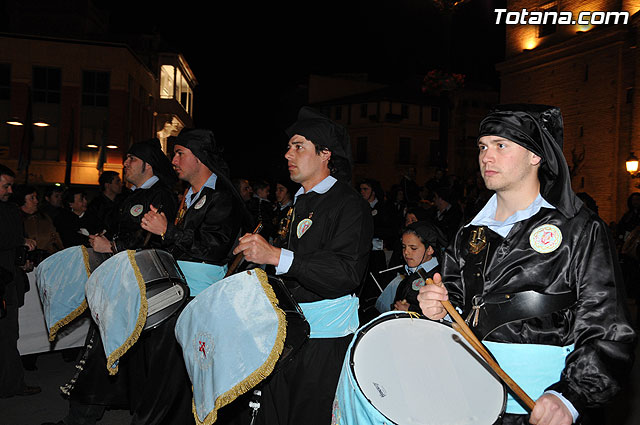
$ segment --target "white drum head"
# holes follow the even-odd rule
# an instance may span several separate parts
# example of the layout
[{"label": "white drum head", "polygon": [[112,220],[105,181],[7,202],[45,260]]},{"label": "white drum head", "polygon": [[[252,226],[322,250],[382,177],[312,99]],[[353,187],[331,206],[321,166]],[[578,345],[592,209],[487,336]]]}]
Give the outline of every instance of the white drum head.
[{"label": "white drum head", "polygon": [[399,317],[389,315],[361,330],[352,352],[351,363],[354,376],[364,395],[377,410],[396,424],[405,425],[465,425],[469,424],[492,425],[503,411],[506,400],[506,393],[503,386],[484,361],[457,332],[447,325],[423,319],[413,319],[407,316]]}]

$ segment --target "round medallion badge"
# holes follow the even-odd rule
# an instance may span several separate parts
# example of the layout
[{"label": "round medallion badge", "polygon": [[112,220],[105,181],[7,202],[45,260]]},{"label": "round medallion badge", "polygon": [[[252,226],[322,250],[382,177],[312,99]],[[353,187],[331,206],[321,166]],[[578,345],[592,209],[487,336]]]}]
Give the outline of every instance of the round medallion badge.
[{"label": "round medallion badge", "polygon": [[529,238],[531,247],[536,251],[540,253],[549,253],[555,251],[560,245],[562,241],[562,234],[560,230],[557,226],[549,224],[540,226],[533,230]]},{"label": "round medallion badge", "polygon": [[130,210],[130,214],[135,217],[139,216],[143,211],[143,205],[139,204],[132,206]]},{"label": "round medallion badge", "polygon": [[425,286],[425,282],[422,278],[418,278],[412,282],[412,289],[416,291],[417,291],[423,286]]},{"label": "round medallion badge", "polygon": [[377,209],[373,209],[371,213],[373,214],[371,215],[375,217],[378,213]]},{"label": "round medallion badge", "polygon": [[206,195],[202,195],[204,196],[200,199],[198,201],[195,205],[194,207],[196,210],[199,209],[205,204],[206,200]]},{"label": "round medallion badge", "polygon": [[307,218],[300,221],[297,227],[297,237],[299,238],[311,227],[312,223],[313,223],[311,219]]}]

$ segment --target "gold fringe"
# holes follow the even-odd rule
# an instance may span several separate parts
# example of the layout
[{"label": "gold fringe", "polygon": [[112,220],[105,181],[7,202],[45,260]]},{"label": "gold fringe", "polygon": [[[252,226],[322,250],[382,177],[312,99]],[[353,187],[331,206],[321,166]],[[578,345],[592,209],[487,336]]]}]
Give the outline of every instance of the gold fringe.
[{"label": "gold fringe", "polygon": [[217,419],[217,411],[221,408],[227,405],[243,394],[252,389],[270,375],[279,359],[283,349],[286,336],[286,317],[284,313],[278,306],[279,302],[270,284],[269,285],[267,274],[261,269],[257,268],[252,270],[257,276],[266,295],[273,307],[278,319],[278,328],[275,342],[270,354],[264,363],[255,371],[242,381],[216,399],[213,410],[207,415],[203,421],[200,421],[196,412],[195,400],[192,398],[192,409],[197,425],[212,425]]},{"label": "gold fringe", "polygon": [[146,294],[146,286],[138,266],[135,260],[135,250],[127,250],[128,257],[133,268],[139,288],[141,301],[140,309],[134,330],[124,343],[110,354],[107,360],[107,369],[110,375],[115,375],[118,371],[118,366],[112,367],[116,361],[126,353],[138,340],[147,319],[148,305]]},{"label": "gold fringe", "polygon": [[89,259],[89,255],[86,247],[85,246],[81,246],[81,248],[83,256],[84,261],[85,269],[87,273],[87,277],[89,277],[91,274],[90,264]]},{"label": "gold fringe", "polygon": [[[57,333],[61,328],[77,318],[79,316],[87,309],[88,306],[85,298],[80,305],[65,317],[57,322],[50,328],[49,333],[49,340],[50,342],[54,341]],[[87,248],[83,246],[80,246],[84,262],[85,269],[87,274],[87,279],[91,273],[89,265],[89,260]]]},{"label": "gold fringe", "polygon": [[50,328],[49,333],[49,341],[52,342],[55,338],[58,331],[63,327],[69,323],[74,320],[84,312],[88,307],[86,299],[82,301],[79,307],[74,310],[65,317],[57,322]]}]

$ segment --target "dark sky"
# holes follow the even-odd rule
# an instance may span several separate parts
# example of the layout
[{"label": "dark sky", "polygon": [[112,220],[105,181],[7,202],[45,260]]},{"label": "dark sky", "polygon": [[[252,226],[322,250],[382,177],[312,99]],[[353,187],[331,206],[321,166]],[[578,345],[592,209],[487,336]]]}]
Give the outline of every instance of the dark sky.
[{"label": "dark sky", "polygon": [[280,160],[286,142],[282,130],[294,121],[309,73],[323,74],[342,73],[367,73],[371,80],[389,83],[399,82],[436,68],[445,68],[466,74],[468,84],[487,84],[497,88],[499,83],[494,64],[502,60],[504,49],[504,27],[495,25],[494,9],[504,4],[506,0],[470,0],[449,17],[438,12],[431,0],[346,0],[255,2],[230,2],[212,1],[207,7],[193,1],[173,2],[164,6],[157,2],[149,3],[150,10],[130,11],[131,2],[111,1],[103,6],[111,8],[113,28],[118,31],[160,32],[166,40],[184,54],[199,82],[195,92],[194,118],[197,127],[211,128],[226,148],[226,156],[236,174],[255,176],[265,173],[273,174],[267,167]]}]

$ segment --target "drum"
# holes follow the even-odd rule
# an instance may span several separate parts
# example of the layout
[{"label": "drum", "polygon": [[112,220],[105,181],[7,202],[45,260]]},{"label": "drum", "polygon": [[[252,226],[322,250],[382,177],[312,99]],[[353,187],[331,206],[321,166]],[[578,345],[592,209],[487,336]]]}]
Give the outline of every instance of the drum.
[{"label": "drum", "polygon": [[86,299],[93,319],[99,329],[107,362],[107,368],[110,374],[116,374],[119,359],[138,339],[142,331],[155,328],[181,310],[188,300],[189,290],[184,277],[171,255],[165,251],[150,249],[135,252],[131,250],[119,252],[105,261],[92,272],[86,284]]},{"label": "drum", "polygon": [[197,423],[213,423],[216,419],[218,409],[227,405],[262,382],[267,377],[289,362],[309,337],[309,327],[300,308],[280,279],[267,276],[262,269],[254,269],[235,274],[216,282],[196,296],[181,312],[175,327],[176,338],[182,349],[185,364],[193,389],[194,404]]},{"label": "drum", "polygon": [[348,350],[342,370],[334,404],[332,424],[352,425],[361,424],[462,425],[487,425],[495,423],[503,414],[506,402],[506,390],[499,379],[484,361],[463,338],[447,324],[433,321],[404,313],[388,312],[358,330]]},{"label": "drum", "polygon": [[173,256],[165,251],[155,249],[139,250],[135,254],[135,260],[144,281],[148,306],[147,319],[143,331],[155,328],[179,311],[187,302],[189,295],[189,289],[183,274]]}]

